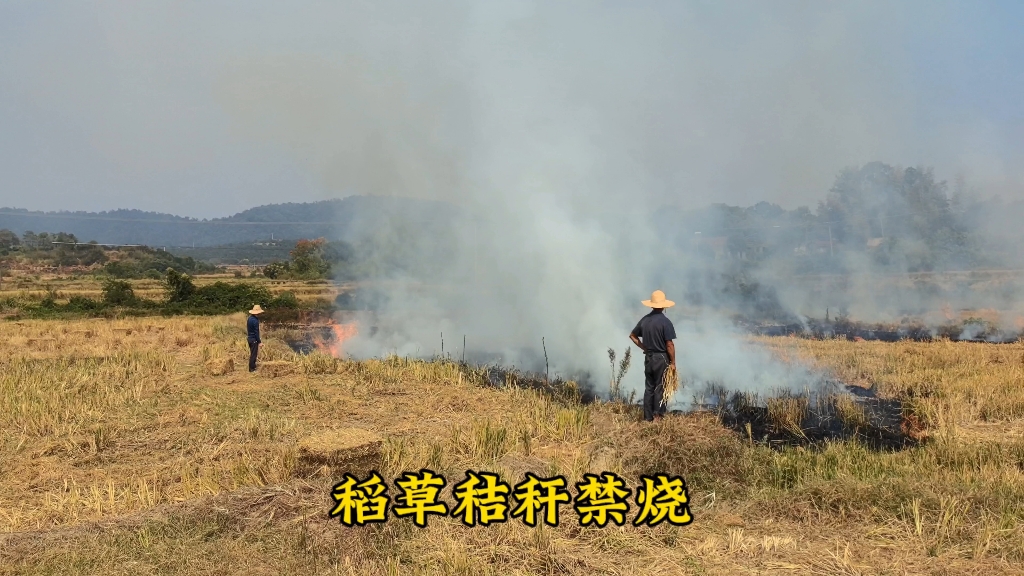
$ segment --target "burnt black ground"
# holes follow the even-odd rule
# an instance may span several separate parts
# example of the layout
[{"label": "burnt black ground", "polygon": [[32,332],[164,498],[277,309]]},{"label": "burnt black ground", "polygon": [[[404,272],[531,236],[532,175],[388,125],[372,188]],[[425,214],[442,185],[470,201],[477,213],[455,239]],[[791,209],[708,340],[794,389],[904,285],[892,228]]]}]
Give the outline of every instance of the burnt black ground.
[{"label": "burnt black ground", "polygon": [[[874,450],[901,450],[918,444],[918,440],[908,433],[902,402],[897,399],[879,398],[873,390],[857,386],[843,385],[843,390],[811,399],[799,427],[802,434],[798,434],[771,421],[768,408],[763,401],[735,393],[712,397],[712,402],[695,405],[695,409],[716,414],[722,424],[754,442],[777,448],[788,446],[815,446],[830,441],[848,441],[855,440]],[[853,428],[839,417],[834,401],[842,394],[849,394],[864,410],[866,422]]]},{"label": "burnt black ground", "polygon": [[893,342],[907,340],[927,342],[942,339],[956,341],[998,343],[1016,343],[1023,335],[1019,332],[1007,331],[984,323],[976,322],[951,323],[939,326],[927,326],[912,324],[889,326],[849,321],[836,321],[828,322],[810,319],[803,323],[795,322],[783,324],[760,324],[747,321],[741,318],[736,321],[738,326],[753,334],[768,336],[794,336],[815,339],[838,338]]},{"label": "burnt black ground", "polygon": [[[673,410],[672,415],[703,411],[714,413],[726,427],[753,441],[775,447],[817,445],[827,441],[856,440],[875,450],[897,450],[916,445],[917,441],[906,432],[902,403],[897,399],[879,398],[872,389],[829,381],[817,398],[810,398],[809,407],[799,425],[802,435],[772,423],[765,401],[728,391],[709,388],[701,396],[709,400],[693,404],[686,410]],[[521,387],[539,391],[558,401],[588,403],[607,399],[594,386],[589,374],[577,374],[565,378],[558,376],[551,377],[540,372],[504,366],[492,361],[501,361],[501,355],[473,353],[471,362],[445,356],[432,359],[457,364],[468,373],[483,371],[487,384],[497,387]],[[286,342],[296,353],[307,354],[333,339],[334,333],[330,326],[307,326],[302,329],[290,331]],[[864,410],[867,422],[851,429],[836,413],[834,398],[843,394],[851,395]],[[872,338],[878,340],[888,335]]]}]

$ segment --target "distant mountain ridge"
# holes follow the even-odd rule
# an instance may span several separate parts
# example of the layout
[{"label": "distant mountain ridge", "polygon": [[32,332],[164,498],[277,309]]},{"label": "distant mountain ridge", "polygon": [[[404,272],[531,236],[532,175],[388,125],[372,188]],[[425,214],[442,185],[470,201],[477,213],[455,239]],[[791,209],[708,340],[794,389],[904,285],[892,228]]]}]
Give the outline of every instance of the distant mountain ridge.
[{"label": "distant mountain ridge", "polygon": [[153,246],[211,246],[258,241],[271,238],[291,239],[324,237],[333,240],[352,241],[385,223],[397,219],[412,224],[431,226],[446,221],[458,211],[456,207],[446,203],[406,198],[363,196],[353,196],[345,198],[303,203],[287,203],[262,205],[223,218],[199,219],[163,213],[126,209],[97,212],[46,212],[12,208],[0,208],[0,229],[9,229],[20,235],[26,232],[65,232],[73,234],[82,241],[94,241],[112,244],[143,244]]}]

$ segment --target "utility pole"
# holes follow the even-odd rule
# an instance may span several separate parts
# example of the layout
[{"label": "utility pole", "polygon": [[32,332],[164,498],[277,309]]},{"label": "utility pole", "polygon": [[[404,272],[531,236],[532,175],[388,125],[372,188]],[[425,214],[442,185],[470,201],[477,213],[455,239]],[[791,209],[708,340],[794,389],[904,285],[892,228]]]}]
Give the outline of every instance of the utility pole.
[{"label": "utility pole", "polygon": [[831,224],[829,224],[828,227],[829,232],[830,250],[830,257],[834,257],[833,245],[831,229]]}]

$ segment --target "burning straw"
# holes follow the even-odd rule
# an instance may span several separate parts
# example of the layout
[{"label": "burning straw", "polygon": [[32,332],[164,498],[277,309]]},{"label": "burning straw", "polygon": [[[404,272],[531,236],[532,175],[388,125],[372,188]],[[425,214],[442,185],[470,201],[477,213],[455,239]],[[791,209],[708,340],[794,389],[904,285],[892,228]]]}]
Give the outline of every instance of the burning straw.
[{"label": "burning straw", "polygon": [[329,325],[330,331],[329,335],[321,335],[314,338],[313,343],[316,349],[323,353],[331,356],[335,358],[342,358],[344,354],[343,346],[346,340],[350,339],[358,334],[358,325],[354,322],[343,324],[339,324],[331,321]]}]

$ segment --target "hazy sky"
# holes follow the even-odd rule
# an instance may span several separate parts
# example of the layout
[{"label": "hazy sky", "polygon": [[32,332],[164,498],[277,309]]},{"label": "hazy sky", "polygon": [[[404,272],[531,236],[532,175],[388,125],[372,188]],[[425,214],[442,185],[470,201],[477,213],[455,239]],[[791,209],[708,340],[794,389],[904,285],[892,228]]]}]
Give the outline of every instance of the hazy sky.
[{"label": "hazy sky", "polygon": [[0,206],[50,210],[137,208],[202,217],[223,216],[259,204],[373,193],[460,199],[466,190],[507,178],[520,184],[541,163],[549,182],[563,165],[574,194],[586,199],[589,182],[682,204],[777,202],[789,207],[818,201],[840,168],[873,160],[934,167],[941,178],[962,174],[980,191],[1024,198],[1024,2],[664,2],[532,1],[130,2],[46,2],[7,0],[0,2]]}]

